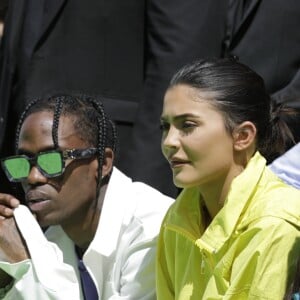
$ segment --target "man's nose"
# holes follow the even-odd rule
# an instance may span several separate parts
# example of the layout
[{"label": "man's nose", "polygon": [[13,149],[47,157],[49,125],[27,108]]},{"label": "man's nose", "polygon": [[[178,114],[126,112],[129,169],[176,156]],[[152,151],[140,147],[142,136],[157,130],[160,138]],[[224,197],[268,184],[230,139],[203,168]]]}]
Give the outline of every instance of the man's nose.
[{"label": "man's nose", "polygon": [[33,185],[39,183],[43,183],[47,182],[47,179],[36,166],[32,166],[29,172],[27,179],[28,184],[32,184]]}]

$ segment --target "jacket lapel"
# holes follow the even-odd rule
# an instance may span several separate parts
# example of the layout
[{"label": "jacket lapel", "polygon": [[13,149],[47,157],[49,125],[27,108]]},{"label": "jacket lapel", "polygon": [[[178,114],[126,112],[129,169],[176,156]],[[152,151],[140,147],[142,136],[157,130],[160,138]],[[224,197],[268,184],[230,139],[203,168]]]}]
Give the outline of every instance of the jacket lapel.
[{"label": "jacket lapel", "polygon": [[8,11],[8,15],[5,20],[9,20],[10,24],[7,24],[7,30],[3,29],[5,30],[5,37],[7,37],[7,48],[9,53],[10,53],[9,57],[11,58],[10,65],[13,69],[14,67],[18,58],[18,54],[17,52],[19,48],[19,44],[23,26],[24,16],[25,11],[26,7],[26,1],[22,0],[17,0],[19,1],[11,1],[11,3],[9,3],[11,6]]},{"label": "jacket lapel", "polygon": [[55,19],[55,18],[63,7],[63,5],[68,1],[66,0],[46,0],[45,3],[44,15],[43,19],[42,26],[39,37],[37,40],[37,44],[43,36],[47,31],[50,26]]},{"label": "jacket lapel", "polygon": [[[232,29],[232,35],[231,46],[233,46],[240,38],[247,29],[252,20],[252,19],[255,14],[255,13],[261,2],[261,0],[251,0],[250,4],[241,20],[241,21],[236,24]],[[231,0],[230,3],[231,9],[229,10],[232,10],[231,15],[235,13],[234,10],[237,9],[238,5],[236,5],[236,4],[238,0]]]}]

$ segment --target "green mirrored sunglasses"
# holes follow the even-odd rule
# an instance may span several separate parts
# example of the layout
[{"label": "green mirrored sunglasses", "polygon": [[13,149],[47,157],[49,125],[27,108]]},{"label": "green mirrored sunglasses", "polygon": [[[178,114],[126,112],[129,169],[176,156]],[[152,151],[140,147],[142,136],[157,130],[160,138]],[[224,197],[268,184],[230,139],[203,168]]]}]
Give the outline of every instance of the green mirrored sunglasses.
[{"label": "green mirrored sunglasses", "polygon": [[32,166],[36,166],[41,173],[47,178],[51,178],[62,175],[65,169],[65,164],[66,160],[71,159],[73,160],[78,159],[85,159],[94,156],[97,152],[97,148],[88,148],[86,149],[69,149],[61,151],[62,150],[52,150],[44,152],[38,152],[35,156],[29,157],[26,155],[20,155],[8,157],[1,160],[1,164],[4,171],[6,175],[11,182],[17,182],[24,181],[28,176],[32,167]]}]

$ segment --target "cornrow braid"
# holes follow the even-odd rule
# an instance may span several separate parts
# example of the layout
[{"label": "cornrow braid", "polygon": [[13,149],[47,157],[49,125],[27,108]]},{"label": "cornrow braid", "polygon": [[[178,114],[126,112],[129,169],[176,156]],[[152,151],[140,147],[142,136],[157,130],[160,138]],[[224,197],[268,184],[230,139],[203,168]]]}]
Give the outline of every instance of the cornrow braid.
[{"label": "cornrow braid", "polygon": [[24,121],[27,116],[28,112],[31,108],[33,106],[34,106],[39,99],[35,99],[28,103],[21,115],[17,125],[16,132],[15,148],[15,152],[17,152],[18,148],[19,140],[19,138],[21,127]]},{"label": "cornrow braid", "polygon": [[108,131],[107,124],[107,118],[105,113],[103,107],[102,103],[98,102],[94,98],[87,98],[87,99],[100,114],[100,116],[97,116],[98,132],[98,154],[99,152],[98,160],[99,164],[98,173],[98,177],[99,179],[98,184],[100,185],[102,177],[102,168],[99,166],[102,166],[104,161],[105,148],[106,144],[105,142],[107,139],[107,129]]},{"label": "cornrow braid", "polygon": [[112,122],[113,121],[109,119],[109,123],[111,127],[112,133],[112,137],[111,150],[112,148],[113,152],[116,152],[116,142],[118,137],[117,136],[117,132],[115,124]]},{"label": "cornrow braid", "polygon": [[52,136],[53,141],[54,145],[55,148],[59,148],[58,141],[58,131],[59,121],[63,105],[64,98],[62,97],[56,97],[56,101],[54,113],[53,119]]}]

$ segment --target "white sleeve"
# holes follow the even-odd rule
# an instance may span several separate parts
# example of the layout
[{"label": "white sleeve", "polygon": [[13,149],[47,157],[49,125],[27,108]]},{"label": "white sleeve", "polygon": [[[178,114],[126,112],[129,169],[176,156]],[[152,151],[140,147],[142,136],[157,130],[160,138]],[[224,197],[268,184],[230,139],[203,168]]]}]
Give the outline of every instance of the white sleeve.
[{"label": "white sleeve", "polygon": [[14,212],[15,219],[19,229],[27,245],[31,258],[30,260],[26,260],[19,263],[12,264],[5,262],[0,262],[0,268],[2,269],[14,278],[14,286],[9,290],[4,299],[9,300],[41,300],[39,299],[48,300],[64,300],[68,299],[77,300],[81,299],[80,288],[76,274],[73,267],[63,262],[63,256],[60,250],[55,244],[48,241],[38,224],[27,207],[20,205]]},{"label": "white sleeve", "polygon": [[299,143],[290,149],[285,153],[272,162],[269,166],[272,171],[280,178],[287,183],[299,189],[300,189],[300,143]]}]

